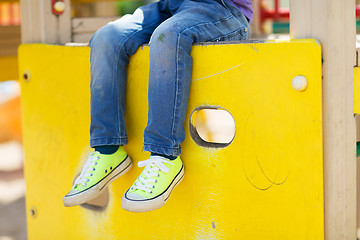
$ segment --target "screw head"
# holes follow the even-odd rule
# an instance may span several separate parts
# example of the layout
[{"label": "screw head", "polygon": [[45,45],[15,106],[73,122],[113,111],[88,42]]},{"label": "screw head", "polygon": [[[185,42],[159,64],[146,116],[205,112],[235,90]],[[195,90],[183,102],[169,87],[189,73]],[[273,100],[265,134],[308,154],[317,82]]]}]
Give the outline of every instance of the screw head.
[{"label": "screw head", "polygon": [[299,75],[301,76],[297,76],[292,79],[292,86],[294,90],[299,91],[304,91],[307,87],[308,83],[306,78],[307,77]]},{"label": "screw head", "polygon": [[24,70],[23,77],[23,78],[25,82],[29,82],[31,78],[31,76],[30,71],[26,70],[25,72]]},{"label": "screw head", "polygon": [[29,211],[30,216],[35,217],[37,216],[37,209],[35,207],[31,207]]}]

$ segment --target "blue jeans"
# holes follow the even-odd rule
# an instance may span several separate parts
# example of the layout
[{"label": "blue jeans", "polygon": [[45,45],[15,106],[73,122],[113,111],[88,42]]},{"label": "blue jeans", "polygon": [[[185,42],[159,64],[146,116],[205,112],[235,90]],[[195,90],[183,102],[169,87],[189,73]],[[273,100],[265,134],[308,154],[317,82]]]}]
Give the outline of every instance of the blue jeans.
[{"label": "blue jeans", "polygon": [[91,109],[90,146],[115,145],[127,145],[127,136],[124,117],[126,84],[127,75],[126,70],[130,57],[141,44],[149,43],[150,51],[149,57],[150,61],[148,97],[149,110],[147,126],[144,133],[144,151],[165,155],[178,156],[181,152],[180,145],[185,139],[184,125],[189,95],[192,71],[192,58],[190,54],[193,43],[204,42],[246,40],[249,34],[249,25],[245,16],[234,6],[224,0],[162,0],[139,8],[131,15],[125,15],[120,19],[110,23],[98,30],[90,40],[91,54]]}]

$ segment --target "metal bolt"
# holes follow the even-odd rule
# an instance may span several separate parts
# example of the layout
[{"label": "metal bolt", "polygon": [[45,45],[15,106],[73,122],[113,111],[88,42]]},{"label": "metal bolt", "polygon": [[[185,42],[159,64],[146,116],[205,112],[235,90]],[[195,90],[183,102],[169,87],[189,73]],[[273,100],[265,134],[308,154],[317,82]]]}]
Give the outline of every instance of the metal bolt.
[{"label": "metal bolt", "polygon": [[30,72],[27,70],[25,72],[24,70],[23,77],[23,78],[25,82],[29,82],[31,78]]},{"label": "metal bolt", "polygon": [[30,216],[35,217],[36,217],[37,213],[37,211],[35,207],[31,207],[31,209],[29,211]]}]

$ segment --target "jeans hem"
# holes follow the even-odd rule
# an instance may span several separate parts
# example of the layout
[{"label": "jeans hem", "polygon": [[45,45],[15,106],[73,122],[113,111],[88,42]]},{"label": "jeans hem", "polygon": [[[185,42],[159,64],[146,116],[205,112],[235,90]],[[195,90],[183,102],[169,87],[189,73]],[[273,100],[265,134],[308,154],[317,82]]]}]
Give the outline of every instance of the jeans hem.
[{"label": "jeans hem", "polygon": [[179,147],[166,147],[149,144],[144,143],[144,150],[149,152],[163,155],[174,156],[180,156],[181,152],[181,148]]},{"label": "jeans hem", "polygon": [[109,145],[121,145],[119,146],[127,145],[128,143],[127,137],[121,137],[119,138],[98,138],[90,139],[90,147],[100,146]]}]

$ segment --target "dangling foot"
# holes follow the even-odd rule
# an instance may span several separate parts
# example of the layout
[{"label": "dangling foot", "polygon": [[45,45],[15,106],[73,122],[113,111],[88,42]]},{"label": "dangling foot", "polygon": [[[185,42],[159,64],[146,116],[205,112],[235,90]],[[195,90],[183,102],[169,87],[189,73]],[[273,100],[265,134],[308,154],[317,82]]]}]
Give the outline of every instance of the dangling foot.
[{"label": "dangling foot", "polygon": [[123,209],[133,212],[144,212],[154,210],[163,206],[169,198],[172,191],[175,187],[182,179],[184,175],[184,166],[179,156],[174,160],[170,161],[170,160],[160,156],[152,156],[147,160],[139,162],[139,167],[145,167],[141,174],[137,179],[131,188],[127,190],[122,199],[122,205]]},{"label": "dangling foot", "polygon": [[130,157],[126,154],[125,150],[121,147],[114,153],[112,154],[101,154],[98,152],[93,152],[89,154],[89,158],[86,162],[80,175],[75,181],[73,186],[69,193],[63,198],[63,202],[66,207],[74,206],[85,203],[95,198],[100,195],[105,188],[113,181],[125,173],[131,168],[132,164]]}]

